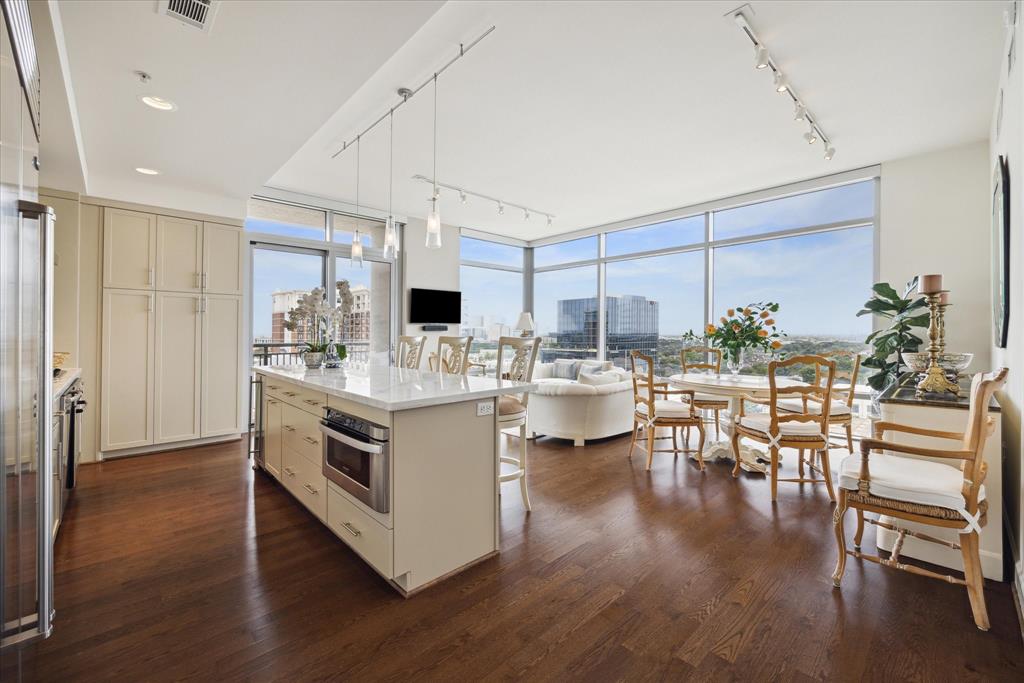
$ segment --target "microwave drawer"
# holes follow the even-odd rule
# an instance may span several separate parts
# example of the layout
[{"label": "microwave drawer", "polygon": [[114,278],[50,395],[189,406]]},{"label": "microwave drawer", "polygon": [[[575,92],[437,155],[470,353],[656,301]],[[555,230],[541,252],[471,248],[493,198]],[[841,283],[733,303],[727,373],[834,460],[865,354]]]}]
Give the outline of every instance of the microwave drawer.
[{"label": "microwave drawer", "polygon": [[393,532],[383,526],[345,497],[328,487],[327,492],[327,523],[331,530],[380,573],[387,578],[393,578]]},{"label": "microwave drawer", "polygon": [[283,456],[281,479],[288,491],[322,521],[327,521],[327,499],[328,491],[326,481],[319,464],[314,464],[285,446]]},{"label": "microwave drawer", "polygon": [[282,409],[282,439],[284,445],[318,466],[322,466],[323,452],[323,436],[319,429],[319,421],[317,417],[289,404],[283,404]]}]

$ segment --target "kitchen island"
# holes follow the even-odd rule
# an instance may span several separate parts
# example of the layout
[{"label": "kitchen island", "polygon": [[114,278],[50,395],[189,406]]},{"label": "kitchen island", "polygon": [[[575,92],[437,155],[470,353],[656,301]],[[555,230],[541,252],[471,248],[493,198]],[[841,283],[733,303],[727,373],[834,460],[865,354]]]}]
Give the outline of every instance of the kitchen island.
[{"label": "kitchen island", "polygon": [[253,367],[262,390],[257,432],[258,463],[401,593],[407,596],[499,552],[498,512],[499,434],[497,426],[498,396],[531,391],[535,385],[490,378],[460,376],[374,365],[334,370],[286,366]]}]

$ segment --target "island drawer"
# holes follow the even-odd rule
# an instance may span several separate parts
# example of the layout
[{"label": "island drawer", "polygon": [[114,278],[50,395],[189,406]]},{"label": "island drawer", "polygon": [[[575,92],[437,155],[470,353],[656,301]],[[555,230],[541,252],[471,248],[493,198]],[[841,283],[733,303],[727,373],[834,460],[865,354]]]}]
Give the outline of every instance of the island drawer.
[{"label": "island drawer", "polygon": [[288,404],[284,404],[282,412],[282,433],[284,445],[318,466],[322,465],[323,454],[322,445],[322,434],[319,430],[320,418]]},{"label": "island drawer", "polygon": [[281,400],[285,399],[283,392],[286,390],[291,390],[292,385],[286,383],[271,376],[263,375],[263,379],[264,393],[268,396]]},{"label": "island drawer", "polygon": [[328,491],[325,478],[322,473],[322,465],[314,464],[285,446],[283,455],[282,480],[288,490],[322,521],[327,522],[327,497]]},{"label": "island drawer", "polygon": [[387,578],[392,578],[393,566],[393,540],[392,531],[384,527],[356,505],[340,494],[328,487],[327,492],[327,524],[335,534],[351,547],[380,573]]},{"label": "island drawer", "polygon": [[324,408],[327,404],[327,394],[314,391],[293,385],[286,384],[282,392],[281,399],[290,404],[319,417],[323,415]]}]

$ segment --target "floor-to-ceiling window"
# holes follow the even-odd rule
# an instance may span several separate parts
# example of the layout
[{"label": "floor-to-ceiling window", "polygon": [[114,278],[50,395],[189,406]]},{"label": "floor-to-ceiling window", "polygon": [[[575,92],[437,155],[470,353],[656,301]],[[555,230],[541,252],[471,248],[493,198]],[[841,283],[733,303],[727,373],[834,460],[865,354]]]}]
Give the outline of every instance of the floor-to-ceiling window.
[{"label": "floor-to-ceiling window", "polygon": [[462,236],[460,240],[460,286],[462,294],[462,310],[460,334],[474,336],[471,354],[471,361],[487,366],[495,360],[499,337],[517,333],[514,327],[523,308],[523,290],[524,248],[520,246]]},{"label": "floor-to-ceiling window", "polygon": [[[340,312],[329,333],[334,342],[345,344],[349,358],[359,363],[374,357],[388,359],[393,343],[395,325],[397,264],[383,255],[383,222],[366,216],[356,217],[327,209],[260,198],[250,199],[245,227],[250,234],[252,253],[251,301],[252,311],[252,349],[254,364],[298,364],[306,343],[313,339],[305,311],[321,300]],[[363,245],[363,263],[354,265],[351,260],[351,246],[357,228]]]}]

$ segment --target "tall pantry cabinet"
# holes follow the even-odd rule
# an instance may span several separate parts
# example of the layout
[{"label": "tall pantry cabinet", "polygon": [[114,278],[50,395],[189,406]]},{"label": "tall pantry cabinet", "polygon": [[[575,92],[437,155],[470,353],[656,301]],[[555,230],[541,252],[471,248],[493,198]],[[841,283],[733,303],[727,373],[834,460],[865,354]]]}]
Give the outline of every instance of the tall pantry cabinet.
[{"label": "tall pantry cabinet", "polygon": [[103,271],[100,448],[105,452],[220,436],[237,435],[243,431],[239,418],[242,403],[243,263],[244,238],[240,227],[186,218],[165,216],[104,206],[103,227]]}]

